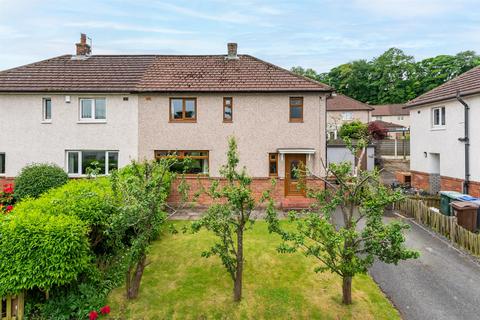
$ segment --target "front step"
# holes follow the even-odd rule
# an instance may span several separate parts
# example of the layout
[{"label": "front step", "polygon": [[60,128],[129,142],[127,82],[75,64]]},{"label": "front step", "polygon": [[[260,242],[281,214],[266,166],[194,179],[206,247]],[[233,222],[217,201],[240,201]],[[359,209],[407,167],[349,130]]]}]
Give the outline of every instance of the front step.
[{"label": "front step", "polygon": [[304,209],[308,208],[314,203],[314,199],[303,197],[299,196],[301,197],[287,197],[282,200],[281,205],[282,209],[287,210]]}]

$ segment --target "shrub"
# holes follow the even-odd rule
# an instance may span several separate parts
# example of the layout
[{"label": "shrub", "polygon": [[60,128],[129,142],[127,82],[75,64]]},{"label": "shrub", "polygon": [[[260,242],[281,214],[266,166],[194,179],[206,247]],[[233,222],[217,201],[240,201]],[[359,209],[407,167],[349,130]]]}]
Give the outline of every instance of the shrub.
[{"label": "shrub", "polygon": [[384,126],[377,122],[370,122],[368,126],[368,130],[371,137],[376,140],[382,140],[386,138],[388,133],[388,131]]},{"label": "shrub", "polygon": [[343,139],[347,138],[357,140],[355,139],[360,139],[365,137],[368,136],[368,129],[367,125],[357,120],[348,123],[344,123],[341,127],[339,131],[339,136]]},{"label": "shrub", "polygon": [[108,253],[106,241],[106,236],[109,225],[109,220],[116,210],[117,206],[112,191],[110,182],[108,178],[98,178],[96,179],[85,179],[71,180],[66,184],[58,188],[50,190],[37,199],[26,199],[18,203],[15,208],[15,212],[39,212],[46,215],[62,215],[75,216],[86,224],[90,228],[89,237],[91,246],[93,251],[98,255]]},{"label": "shrub", "polygon": [[55,286],[67,284],[75,280],[80,273],[88,269],[91,259],[87,236],[88,228],[78,218],[64,215],[45,215],[40,212],[15,212],[15,214],[3,217],[0,223],[0,295],[13,294],[23,290],[38,288],[44,291],[48,291]]},{"label": "shrub", "polygon": [[23,168],[15,180],[15,198],[19,200],[28,197],[36,198],[43,193],[50,189],[58,187],[66,183],[68,179],[68,176],[63,169],[56,165],[52,164],[31,164]]}]

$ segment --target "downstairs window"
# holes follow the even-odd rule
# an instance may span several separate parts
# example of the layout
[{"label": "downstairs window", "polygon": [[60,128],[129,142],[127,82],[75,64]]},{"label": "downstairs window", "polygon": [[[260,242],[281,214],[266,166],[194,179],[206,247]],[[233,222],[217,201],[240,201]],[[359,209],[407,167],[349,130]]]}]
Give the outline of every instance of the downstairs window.
[{"label": "downstairs window", "polygon": [[156,150],[155,153],[155,158],[160,159],[169,157],[173,157],[179,160],[172,168],[173,172],[189,174],[209,174],[209,151],[178,150],[177,151],[171,150]]},{"label": "downstairs window", "polygon": [[5,173],[5,162],[6,158],[5,153],[0,153],[0,175],[4,175]]},{"label": "downstairs window", "polygon": [[109,174],[113,170],[118,168],[118,151],[114,151],[82,150],[77,151],[67,151],[67,171],[69,175],[75,176],[79,176],[88,174],[90,170],[97,170],[100,175]]}]

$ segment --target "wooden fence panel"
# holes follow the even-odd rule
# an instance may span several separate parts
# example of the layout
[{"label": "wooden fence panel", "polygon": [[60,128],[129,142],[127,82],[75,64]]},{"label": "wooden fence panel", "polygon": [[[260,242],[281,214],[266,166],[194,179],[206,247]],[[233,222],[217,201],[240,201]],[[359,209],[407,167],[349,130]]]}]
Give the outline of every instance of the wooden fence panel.
[{"label": "wooden fence panel", "polygon": [[0,320],[23,320],[24,316],[24,295],[25,294],[21,293],[16,296],[12,296],[0,297]]},{"label": "wooden fence panel", "polygon": [[413,197],[411,198],[406,198],[394,204],[394,208],[410,216],[420,223],[430,227],[434,231],[446,237],[461,247],[475,255],[480,256],[480,235],[472,232],[458,225],[456,217],[452,217],[444,215],[432,209],[432,204],[436,204],[435,199],[427,199],[426,204],[424,200]]}]

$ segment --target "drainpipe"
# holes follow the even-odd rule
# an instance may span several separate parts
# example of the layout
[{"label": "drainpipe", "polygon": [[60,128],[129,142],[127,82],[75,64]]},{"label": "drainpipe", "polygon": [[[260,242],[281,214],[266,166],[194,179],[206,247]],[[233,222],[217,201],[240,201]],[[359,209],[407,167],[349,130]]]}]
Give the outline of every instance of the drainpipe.
[{"label": "drainpipe", "polygon": [[465,179],[463,187],[463,193],[468,194],[469,190],[470,178],[470,164],[469,153],[470,149],[469,134],[469,111],[470,107],[461,97],[460,91],[457,91],[456,98],[464,107],[464,137],[457,140],[464,142],[465,150]]}]

